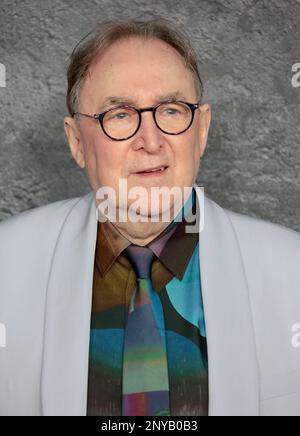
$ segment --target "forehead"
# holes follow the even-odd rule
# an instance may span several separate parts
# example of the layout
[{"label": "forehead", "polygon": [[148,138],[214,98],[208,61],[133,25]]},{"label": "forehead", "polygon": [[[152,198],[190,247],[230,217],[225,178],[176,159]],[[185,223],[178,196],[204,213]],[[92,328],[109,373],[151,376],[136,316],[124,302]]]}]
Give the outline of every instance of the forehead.
[{"label": "forehead", "polygon": [[116,42],[111,46],[94,62],[90,68],[81,90],[81,98],[91,101],[97,100],[99,102],[111,95],[129,95],[136,98],[145,98],[152,99],[154,96],[177,92],[191,99],[195,91],[193,74],[186,66],[183,57],[172,47],[166,43],[158,39],[145,40],[140,38],[129,38]]}]

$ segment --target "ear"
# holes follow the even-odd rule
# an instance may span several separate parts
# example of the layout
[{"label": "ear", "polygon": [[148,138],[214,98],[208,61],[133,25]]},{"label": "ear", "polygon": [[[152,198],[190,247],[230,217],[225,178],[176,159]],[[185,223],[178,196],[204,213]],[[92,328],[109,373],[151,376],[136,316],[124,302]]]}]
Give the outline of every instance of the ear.
[{"label": "ear", "polygon": [[71,153],[74,159],[81,168],[85,168],[85,161],[84,154],[83,143],[79,129],[73,117],[64,117],[64,127],[65,131],[68,141]]},{"label": "ear", "polygon": [[205,104],[199,107],[199,134],[200,158],[202,157],[205,151],[206,146],[207,142],[209,129],[211,122],[211,107],[209,104]]}]

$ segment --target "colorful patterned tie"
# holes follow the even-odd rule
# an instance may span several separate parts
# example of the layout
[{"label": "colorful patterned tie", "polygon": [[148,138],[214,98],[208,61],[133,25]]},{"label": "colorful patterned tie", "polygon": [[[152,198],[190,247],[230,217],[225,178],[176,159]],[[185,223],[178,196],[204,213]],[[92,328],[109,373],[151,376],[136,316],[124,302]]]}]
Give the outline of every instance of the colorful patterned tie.
[{"label": "colorful patterned tie", "polygon": [[125,251],[137,274],[137,286],[131,300],[128,315],[124,341],[123,370],[123,378],[122,383],[123,393],[122,416],[170,416],[168,371],[163,311],[159,297],[153,288],[151,280],[151,267],[154,255],[150,248],[131,245]]}]

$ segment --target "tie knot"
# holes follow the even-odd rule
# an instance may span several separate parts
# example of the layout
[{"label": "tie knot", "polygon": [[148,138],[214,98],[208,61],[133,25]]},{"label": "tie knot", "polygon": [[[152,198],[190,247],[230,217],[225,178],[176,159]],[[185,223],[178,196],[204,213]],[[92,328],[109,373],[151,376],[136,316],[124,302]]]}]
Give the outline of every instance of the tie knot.
[{"label": "tie knot", "polygon": [[138,278],[151,278],[151,266],[153,261],[154,255],[152,251],[147,247],[139,246],[135,245],[131,245],[124,251],[134,268]]}]

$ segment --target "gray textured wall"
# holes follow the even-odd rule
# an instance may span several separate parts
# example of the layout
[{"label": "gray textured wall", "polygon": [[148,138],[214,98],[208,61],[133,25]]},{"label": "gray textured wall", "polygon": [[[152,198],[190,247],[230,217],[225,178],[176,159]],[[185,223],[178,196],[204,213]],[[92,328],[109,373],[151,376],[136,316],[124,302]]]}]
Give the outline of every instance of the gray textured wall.
[{"label": "gray textured wall", "polygon": [[262,218],[300,230],[300,157],[299,148],[300,126],[300,87],[292,87],[292,66],[300,61],[300,0],[229,0],[225,1],[207,0],[164,1],[124,0],[63,1],[59,0],[0,0],[0,62],[6,67],[6,87],[0,87],[0,219],[33,207],[88,192],[89,186],[85,175],[72,160],[63,131],[63,118],[65,114],[66,70],[69,55],[76,42],[91,29],[99,19],[136,17],[147,18],[157,14],[170,19],[187,30],[196,46],[201,59],[200,65],[205,85],[205,100],[213,106],[213,121],[209,138],[209,143],[199,176],[199,183],[205,187],[205,192],[222,205],[233,210]]}]

